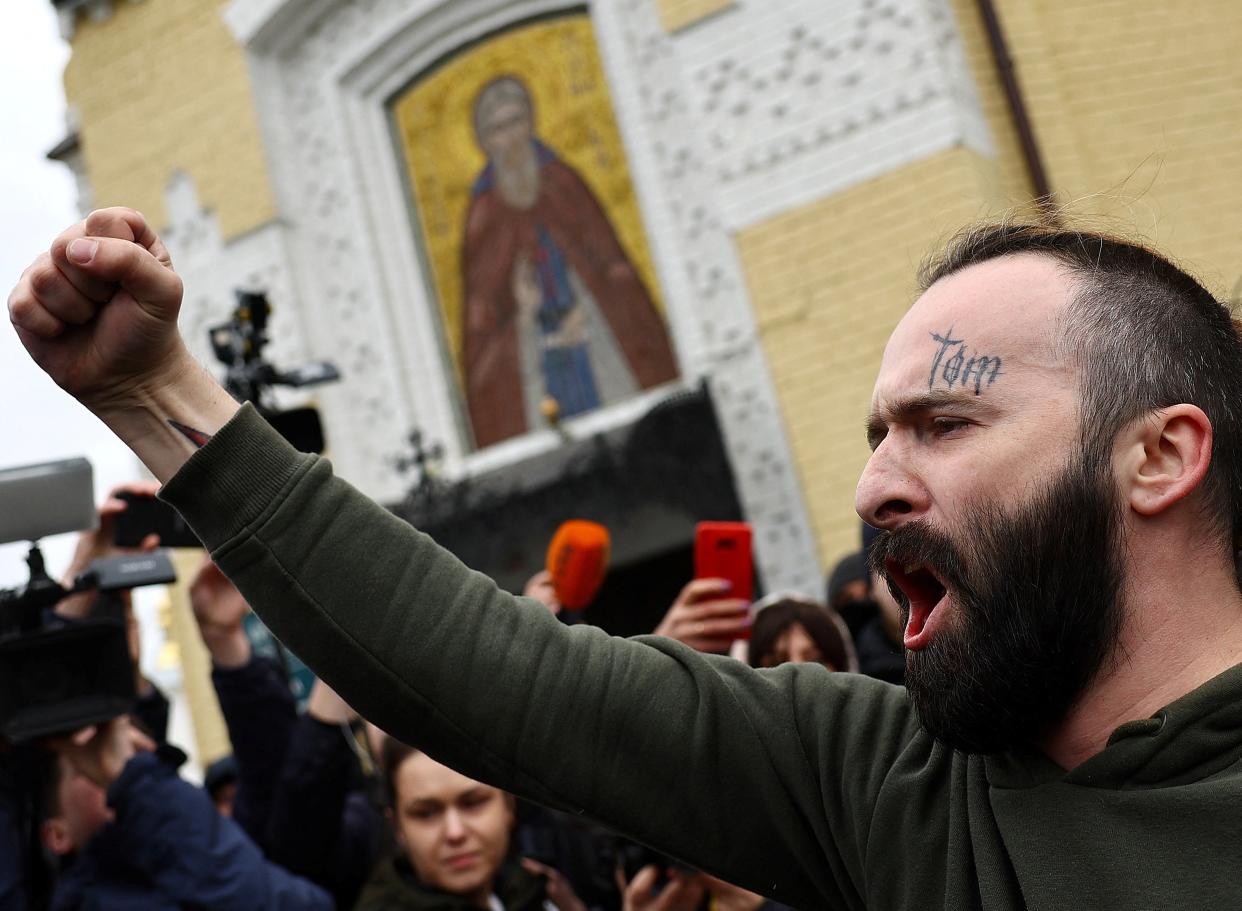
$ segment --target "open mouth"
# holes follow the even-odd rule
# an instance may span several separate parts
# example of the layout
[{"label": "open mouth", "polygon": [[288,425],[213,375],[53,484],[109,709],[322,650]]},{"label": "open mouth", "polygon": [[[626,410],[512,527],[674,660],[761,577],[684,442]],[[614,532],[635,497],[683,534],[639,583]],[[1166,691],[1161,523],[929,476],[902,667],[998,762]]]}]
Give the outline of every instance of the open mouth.
[{"label": "open mouth", "polygon": [[936,609],[943,601],[948,588],[931,567],[923,563],[903,564],[891,559],[884,562],[889,576],[905,596],[908,603],[908,616],[904,633],[904,643],[907,649],[918,649],[924,647],[931,639],[930,621]]}]

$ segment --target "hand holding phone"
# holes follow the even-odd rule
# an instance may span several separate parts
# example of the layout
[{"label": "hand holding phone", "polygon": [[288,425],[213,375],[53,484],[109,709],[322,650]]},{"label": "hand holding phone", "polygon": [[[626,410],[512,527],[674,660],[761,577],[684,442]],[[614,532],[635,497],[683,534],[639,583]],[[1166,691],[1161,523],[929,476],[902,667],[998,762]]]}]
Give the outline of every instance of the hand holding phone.
[{"label": "hand holding phone", "polygon": [[160,547],[176,548],[180,547],[201,548],[201,544],[182,517],[170,506],[156,498],[153,493],[125,491],[115,495],[127,505],[115,517],[115,544],[122,547],[136,547],[150,534],[158,535]]},{"label": "hand holding phone", "polygon": [[704,521],[696,525],[695,548],[695,577],[699,579],[718,578],[728,580],[730,596],[748,601],[753,600],[753,587],[752,532],[749,524],[742,522],[722,522]]}]

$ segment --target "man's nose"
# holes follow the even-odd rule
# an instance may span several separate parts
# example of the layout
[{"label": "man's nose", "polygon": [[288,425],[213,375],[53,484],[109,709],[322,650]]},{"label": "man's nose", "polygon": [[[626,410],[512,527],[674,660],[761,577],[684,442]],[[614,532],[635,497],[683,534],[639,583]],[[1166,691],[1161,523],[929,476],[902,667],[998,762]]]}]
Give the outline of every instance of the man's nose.
[{"label": "man's nose", "polygon": [[883,441],[871,455],[859,480],[856,491],[856,511],[863,520],[873,527],[890,530],[925,514],[930,504],[930,497],[924,484],[911,468],[907,456],[897,441],[890,436]]}]

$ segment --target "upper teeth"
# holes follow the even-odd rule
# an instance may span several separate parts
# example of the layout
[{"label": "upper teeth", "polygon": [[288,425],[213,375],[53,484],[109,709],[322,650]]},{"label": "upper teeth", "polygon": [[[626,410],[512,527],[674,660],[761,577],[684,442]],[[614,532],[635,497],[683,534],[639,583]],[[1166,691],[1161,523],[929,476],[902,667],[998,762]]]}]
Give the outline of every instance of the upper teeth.
[{"label": "upper teeth", "polygon": [[922,566],[919,564],[908,564],[904,569],[904,573],[910,574],[920,570]]}]

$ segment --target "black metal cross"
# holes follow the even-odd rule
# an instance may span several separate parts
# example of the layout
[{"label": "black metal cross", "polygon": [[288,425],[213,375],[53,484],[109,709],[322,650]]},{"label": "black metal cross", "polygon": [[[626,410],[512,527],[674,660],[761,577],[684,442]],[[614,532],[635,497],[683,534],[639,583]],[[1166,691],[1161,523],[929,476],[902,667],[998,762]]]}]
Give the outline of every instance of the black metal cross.
[{"label": "black metal cross", "polygon": [[428,445],[424,445],[424,435],[420,428],[415,428],[408,436],[413,455],[397,457],[394,461],[395,469],[403,474],[415,468],[418,473],[414,491],[425,492],[435,484],[434,477],[439,464],[443,459],[443,446],[438,442]]}]

